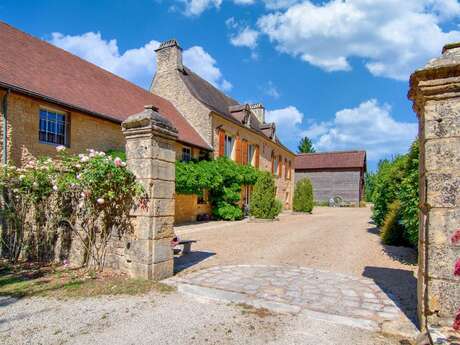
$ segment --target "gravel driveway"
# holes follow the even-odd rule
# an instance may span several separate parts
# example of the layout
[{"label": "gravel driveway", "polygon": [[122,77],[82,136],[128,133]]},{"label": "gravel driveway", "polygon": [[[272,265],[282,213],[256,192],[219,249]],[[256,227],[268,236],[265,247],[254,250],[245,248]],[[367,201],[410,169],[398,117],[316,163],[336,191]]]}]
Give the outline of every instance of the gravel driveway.
[{"label": "gravel driveway", "polygon": [[[137,344],[284,344],[339,345],[343,344],[366,345],[389,345],[408,344],[399,338],[387,337],[377,333],[313,318],[303,314],[276,313],[247,306],[213,301],[206,298],[194,298],[178,292],[164,293],[153,292],[143,296],[131,297],[107,297],[66,300],[32,298],[17,300],[0,297],[0,344]],[[178,260],[184,269],[177,276],[186,278],[188,273],[205,267],[246,264],[303,266],[372,279],[395,295],[407,314],[414,314],[415,289],[414,266],[409,263],[414,261],[415,255],[410,249],[382,247],[373,226],[368,223],[370,213],[369,209],[340,209],[316,208],[313,215],[283,215],[280,221],[271,223],[237,223],[229,225],[216,224],[215,229],[203,229],[199,227],[182,227],[178,230],[183,237],[199,240],[193,248],[194,252],[186,260]]]}]

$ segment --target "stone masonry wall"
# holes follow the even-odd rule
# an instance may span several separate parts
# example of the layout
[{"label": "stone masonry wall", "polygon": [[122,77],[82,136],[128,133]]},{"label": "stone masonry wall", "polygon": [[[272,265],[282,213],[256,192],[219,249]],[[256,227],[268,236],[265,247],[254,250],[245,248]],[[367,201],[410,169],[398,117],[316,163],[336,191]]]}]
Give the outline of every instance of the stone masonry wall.
[{"label": "stone masonry wall", "polygon": [[450,327],[454,316],[460,305],[460,279],[453,276],[453,269],[456,259],[460,257],[460,247],[451,244],[450,239],[455,230],[460,228],[460,44],[445,48],[441,57],[432,61],[422,69],[416,71],[411,77],[411,88],[408,97],[414,101],[414,109],[419,117],[420,159],[420,203],[421,209],[420,222],[418,290],[419,306],[419,318],[423,329],[431,329],[435,327]]},{"label": "stone masonry wall", "polygon": [[46,155],[54,155],[56,152],[54,145],[39,143],[39,112],[41,107],[49,109],[53,109],[68,114],[70,121],[70,142],[69,153],[79,153],[84,151],[89,148],[105,151],[109,149],[124,149],[125,141],[121,129],[120,124],[101,119],[81,113],[67,110],[61,107],[26,96],[20,95],[12,92],[9,97],[8,106],[8,122],[11,129],[11,138],[12,144],[9,149],[11,153],[10,157],[17,166],[23,161],[24,152],[28,152],[36,157]]}]

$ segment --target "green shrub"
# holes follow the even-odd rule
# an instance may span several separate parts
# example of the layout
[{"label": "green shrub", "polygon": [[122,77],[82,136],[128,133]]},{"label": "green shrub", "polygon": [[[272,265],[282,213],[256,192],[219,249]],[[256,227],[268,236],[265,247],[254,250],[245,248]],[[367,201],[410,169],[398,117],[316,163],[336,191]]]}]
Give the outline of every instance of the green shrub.
[{"label": "green shrub", "polygon": [[256,218],[267,219],[272,219],[276,218],[282,209],[282,203],[276,199],[276,188],[274,179],[269,172],[265,172],[260,174],[259,178],[258,178],[253,191],[250,204],[250,215]]},{"label": "green shrub", "polygon": [[404,228],[401,223],[400,220],[401,205],[399,200],[395,200],[390,204],[388,208],[388,212],[385,218],[383,225],[381,229],[380,235],[384,244],[388,245],[392,245],[399,246],[405,244],[404,235]]},{"label": "green shrub", "polygon": [[114,159],[117,157],[119,157],[121,160],[126,161],[126,152],[123,150],[119,150],[111,149],[107,151],[106,150],[106,154]]},{"label": "green shrub", "polygon": [[418,243],[419,223],[419,145],[417,140],[412,145],[406,162],[405,173],[406,175],[402,182],[398,193],[398,197],[401,203],[401,222],[404,227],[404,235],[405,239],[412,247],[417,248]]},{"label": "green shrub", "polygon": [[304,178],[296,183],[293,201],[293,207],[294,211],[301,212],[306,212],[311,213],[313,209],[314,204],[313,195],[313,189],[312,184],[309,178]]}]

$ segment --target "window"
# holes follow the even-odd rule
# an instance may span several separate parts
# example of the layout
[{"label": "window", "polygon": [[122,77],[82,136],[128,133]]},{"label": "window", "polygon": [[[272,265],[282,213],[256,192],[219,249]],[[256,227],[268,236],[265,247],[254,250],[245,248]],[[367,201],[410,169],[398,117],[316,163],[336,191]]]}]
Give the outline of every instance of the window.
[{"label": "window", "polygon": [[252,163],[255,151],[255,146],[251,144],[250,143],[247,147],[247,165],[252,165]]},{"label": "window", "polygon": [[57,145],[64,145],[68,146],[68,119],[66,114],[59,113],[52,111],[44,109],[40,109],[39,132],[39,142]]},{"label": "window", "polygon": [[279,172],[279,161],[277,156],[276,156],[272,159],[274,159],[273,166],[273,172],[275,176],[278,176]]},{"label": "window", "polygon": [[232,157],[233,148],[234,144],[234,140],[233,137],[225,135],[224,152],[225,156],[231,159]]},{"label": "window", "polygon": [[192,157],[191,148],[189,147],[183,146],[182,151],[182,161],[186,162],[190,161]]}]

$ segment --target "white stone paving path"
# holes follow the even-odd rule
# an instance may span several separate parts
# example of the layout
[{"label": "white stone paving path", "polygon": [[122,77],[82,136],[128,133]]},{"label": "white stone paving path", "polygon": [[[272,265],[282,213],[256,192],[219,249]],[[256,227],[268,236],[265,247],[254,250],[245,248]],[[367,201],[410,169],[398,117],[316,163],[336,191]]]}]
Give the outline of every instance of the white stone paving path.
[{"label": "white stone paving path", "polygon": [[165,282],[178,286],[179,291],[199,297],[236,303],[245,303],[260,307],[264,307],[279,312],[286,312],[296,314],[300,313],[313,318],[390,334],[400,335],[411,338],[416,335],[416,328],[390,297],[375,284],[373,280],[365,278],[301,267],[256,265],[236,265],[232,266],[216,266],[180,276],[171,278]]}]

